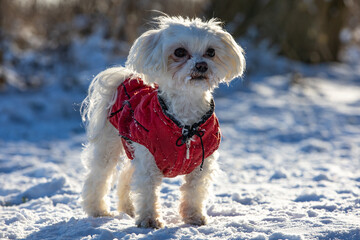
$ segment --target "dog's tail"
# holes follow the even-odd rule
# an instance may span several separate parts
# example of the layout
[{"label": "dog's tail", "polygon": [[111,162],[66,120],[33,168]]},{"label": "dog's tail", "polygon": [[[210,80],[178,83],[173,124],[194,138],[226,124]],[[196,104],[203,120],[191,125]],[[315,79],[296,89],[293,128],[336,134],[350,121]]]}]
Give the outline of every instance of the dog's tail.
[{"label": "dog's tail", "polygon": [[98,74],[92,81],[89,87],[88,92],[88,96],[84,100],[81,105],[81,113],[82,119],[86,129],[88,140],[91,141],[95,140],[104,129],[111,106],[113,105],[116,98],[116,94],[117,88],[124,80],[133,74],[131,71],[123,67],[114,67],[106,70]]}]

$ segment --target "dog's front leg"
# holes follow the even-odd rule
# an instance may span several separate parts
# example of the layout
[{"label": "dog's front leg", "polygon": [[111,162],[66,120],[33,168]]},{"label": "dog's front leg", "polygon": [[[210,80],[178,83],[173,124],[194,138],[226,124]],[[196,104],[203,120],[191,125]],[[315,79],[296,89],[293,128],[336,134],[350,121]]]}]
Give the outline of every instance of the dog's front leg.
[{"label": "dog's front leg", "polygon": [[158,201],[159,187],[161,184],[162,178],[163,176],[156,164],[153,155],[145,147],[137,143],[133,143],[135,158],[131,161],[134,167],[133,180],[133,186],[136,194],[135,209],[137,217],[136,223],[138,227],[149,228],[159,228],[163,227],[163,223],[159,220],[158,205]]},{"label": "dog's front leg", "polygon": [[204,209],[209,192],[209,188],[212,181],[213,175],[216,168],[216,161],[218,157],[218,152],[216,152],[207,158],[206,158],[204,162],[203,171],[200,171],[200,167],[196,168],[192,173],[185,175],[185,182],[180,188],[182,196],[180,207],[180,213],[185,223],[195,225],[203,225],[207,223],[206,213]]}]

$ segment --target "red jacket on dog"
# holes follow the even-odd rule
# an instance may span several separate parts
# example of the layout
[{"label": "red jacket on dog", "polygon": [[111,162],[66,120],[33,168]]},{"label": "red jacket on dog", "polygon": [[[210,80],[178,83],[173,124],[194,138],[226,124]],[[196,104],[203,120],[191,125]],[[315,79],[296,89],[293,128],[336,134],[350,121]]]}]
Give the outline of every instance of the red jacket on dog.
[{"label": "red jacket on dog", "polygon": [[219,146],[221,138],[219,123],[214,111],[214,103],[212,99],[211,104],[211,108],[202,118],[199,122],[189,126],[184,126],[171,115],[167,111],[167,107],[165,103],[158,94],[158,88],[145,85],[143,81],[138,78],[134,79],[128,78],[117,88],[117,97],[110,113],[109,120],[115,128],[117,128],[121,137],[127,155],[130,159],[134,159],[131,147],[131,142],[135,142],[144,146],[151,152],[154,157],[158,167],[165,177],[174,177],[178,175],[188,174],[200,165],[204,164],[204,159],[210,156]]}]

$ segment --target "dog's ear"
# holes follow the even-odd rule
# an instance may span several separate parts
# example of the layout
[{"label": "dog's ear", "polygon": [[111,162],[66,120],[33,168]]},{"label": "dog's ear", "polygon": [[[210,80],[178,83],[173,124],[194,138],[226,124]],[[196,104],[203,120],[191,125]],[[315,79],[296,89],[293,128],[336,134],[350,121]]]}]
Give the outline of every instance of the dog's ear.
[{"label": "dog's ear", "polygon": [[224,31],[222,31],[219,35],[222,43],[224,44],[224,48],[221,48],[226,51],[222,54],[221,59],[222,62],[226,63],[227,73],[224,79],[226,83],[228,83],[232,80],[237,77],[241,77],[245,70],[246,64],[244,54],[244,50],[238,45],[234,39],[228,32]]},{"label": "dog's ear", "polygon": [[163,51],[161,41],[162,41],[161,36],[162,34],[160,30],[149,30],[141,35],[134,43],[130,50],[129,55],[126,62],[126,67],[138,73],[148,75],[156,75],[157,72],[161,74],[165,71],[166,65],[163,55]]}]

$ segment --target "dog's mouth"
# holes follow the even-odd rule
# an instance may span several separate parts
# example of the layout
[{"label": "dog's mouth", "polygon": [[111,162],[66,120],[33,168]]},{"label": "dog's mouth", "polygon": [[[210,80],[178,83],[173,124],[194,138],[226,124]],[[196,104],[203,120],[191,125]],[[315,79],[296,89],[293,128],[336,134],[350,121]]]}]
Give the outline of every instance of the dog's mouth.
[{"label": "dog's mouth", "polygon": [[209,78],[207,76],[203,75],[191,75],[191,80],[198,81],[202,80],[206,80]]}]

